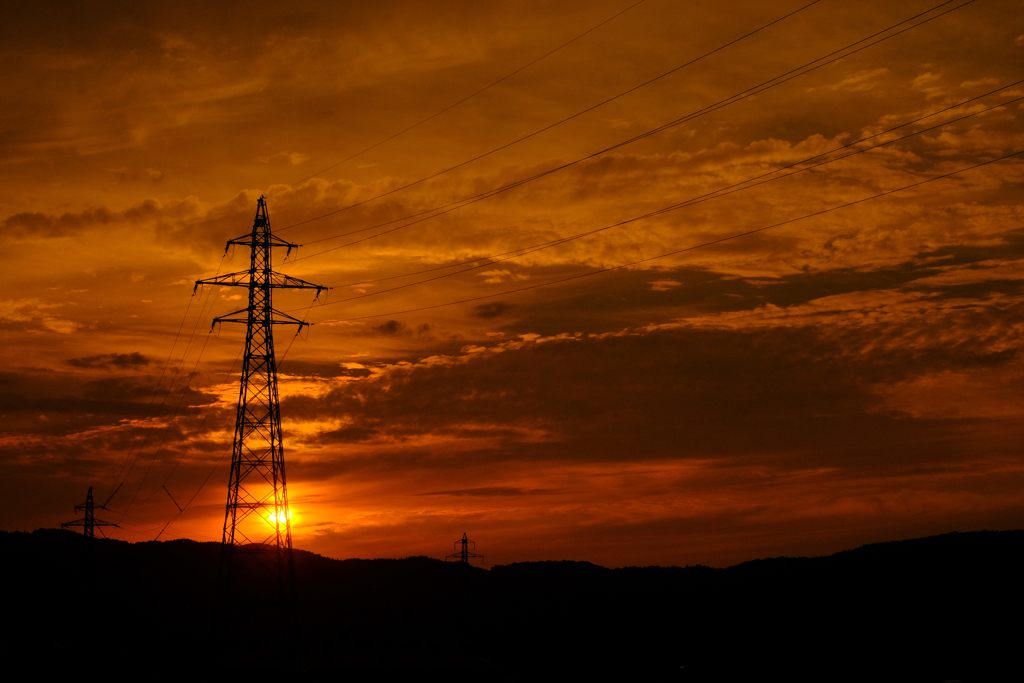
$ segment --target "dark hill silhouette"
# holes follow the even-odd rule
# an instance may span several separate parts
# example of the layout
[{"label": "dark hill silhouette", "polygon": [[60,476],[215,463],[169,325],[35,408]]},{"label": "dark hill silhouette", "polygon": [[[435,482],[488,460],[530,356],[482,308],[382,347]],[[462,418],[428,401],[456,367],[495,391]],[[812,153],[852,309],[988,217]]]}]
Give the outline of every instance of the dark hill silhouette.
[{"label": "dark hill silhouette", "polygon": [[[485,569],[426,558],[337,561],[304,551],[295,551],[305,672],[296,677],[338,675],[360,680],[407,680],[445,673],[477,676],[482,680],[922,680],[1020,680],[1021,577],[1024,566],[1024,531],[982,531],[871,545],[825,557],[763,559],[719,570],[706,567],[636,567],[609,569],[585,562],[525,562]],[[183,540],[134,544],[53,530],[0,533],[6,623],[16,630],[3,644],[10,656],[45,670],[77,675],[94,668],[116,675],[192,674],[212,668],[216,650],[209,634],[219,544]]]}]

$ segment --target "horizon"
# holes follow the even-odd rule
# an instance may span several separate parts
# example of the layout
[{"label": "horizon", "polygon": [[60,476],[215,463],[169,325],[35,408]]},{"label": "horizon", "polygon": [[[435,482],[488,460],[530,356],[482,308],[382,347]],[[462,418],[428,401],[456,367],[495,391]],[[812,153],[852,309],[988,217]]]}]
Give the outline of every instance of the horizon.
[{"label": "horizon", "polygon": [[604,0],[581,7],[548,2],[418,3],[186,4],[157,2],[18,6],[0,31],[10,101],[0,142],[0,251],[7,289],[0,299],[0,335],[8,364],[0,378],[0,529],[53,527],[70,520],[92,486],[112,536],[127,541],[221,538],[244,327],[210,322],[244,305],[239,289],[192,284],[248,267],[247,253],[224,243],[251,230],[258,197],[265,196],[274,234],[304,246],[273,261],[276,271],[334,288],[316,300],[311,292],[277,291],[273,305],[313,324],[305,330],[277,329],[276,342],[293,545],[329,557],[433,556],[467,530],[493,565],[555,557],[607,566],[727,566],[771,556],[821,556],[874,543],[956,532],[1024,529],[1024,365],[1019,337],[1024,329],[1024,17],[1010,0],[737,3]]},{"label": "horizon", "polygon": [[[584,559],[544,559],[520,560],[502,564],[468,562],[471,567],[485,570],[520,563],[559,563],[563,562],[588,564],[610,570],[619,569],[650,567],[684,569],[690,568],[727,569],[749,563],[770,560],[801,559],[823,559],[876,546],[909,543],[932,540],[952,536],[979,534],[996,534],[1022,532],[1024,529],[979,529],[968,531],[953,531],[920,537],[883,540],[843,549],[820,555],[777,555],[753,558],[729,565],[719,566],[703,564],[673,565],[653,564],[608,566]],[[352,561],[397,561],[413,559],[425,559],[448,563],[451,555],[439,557],[425,554],[387,557],[335,557],[295,546],[293,550],[311,554],[326,559],[339,562]],[[131,541],[123,539],[100,536],[101,540],[124,542],[129,544],[150,543],[170,543],[184,541],[200,544],[209,544],[222,545],[220,541],[206,540],[198,540],[186,537]],[[54,531],[63,533],[78,534],[74,529],[51,528],[38,528],[31,531],[14,531],[0,530],[3,533],[18,533],[33,534],[40,531]],[[450,564],[458,564],[459,560],[452,560]]]}]

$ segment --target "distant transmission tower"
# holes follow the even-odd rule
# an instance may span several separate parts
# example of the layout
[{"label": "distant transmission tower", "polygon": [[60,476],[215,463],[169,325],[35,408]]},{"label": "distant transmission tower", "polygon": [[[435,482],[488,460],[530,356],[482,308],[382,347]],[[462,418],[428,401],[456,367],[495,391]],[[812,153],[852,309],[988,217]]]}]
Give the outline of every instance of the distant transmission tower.
[{"label": "distant transmission tower", "polygon": [[97,507],[106,511],[105,505],[95,505],[93,497],[93,488],[89,487],[86,502],[75,506],[76,513],[84,510],[85,514],[84,518],[60,524],[62,529],[74,527],[83,527],[83,534],[89,538],[93,538],[95,527],[111,526],[120,528],[118,524],[96,519],[94,511]]},{"label": "distant transmission tower", "polygon": [[260,196],[251,232],[226,243],[229,249],[233,244],[251,249],[250,269],[195,282],[197,288],[204,284],[248,288],[248,307],[214,319],[214,325],[220,322],[243,323],[247,326],[218,576],[219,630],[232,631],[235,636],[248,637],[240,631],[251,630],[250,646],[256,646],[271,634],[291,635],[294,628],[295,591],[290,514],[287,491],[273,331],[273,325],[298,325],[298,329],[309,324],[272,308],[273,289],[315,289],[318,295],[327,288],[272,271],[272,248],[297,248],[272,234],[265,198]]},{"label": "distant transmission tower", "polygon": [[[471,558],[479,558],[483,561],[484,556],[470,551],[469,544],[473,544],[473,550],[475,550],[475,542],[467,538],[467,534],[464,533],[461,541],[457,541],[453,544],[458,552],[446,556],[445,561],[452,560],[468,564],[470,563]],[[461,543],[461,550],[457,549]]]}]

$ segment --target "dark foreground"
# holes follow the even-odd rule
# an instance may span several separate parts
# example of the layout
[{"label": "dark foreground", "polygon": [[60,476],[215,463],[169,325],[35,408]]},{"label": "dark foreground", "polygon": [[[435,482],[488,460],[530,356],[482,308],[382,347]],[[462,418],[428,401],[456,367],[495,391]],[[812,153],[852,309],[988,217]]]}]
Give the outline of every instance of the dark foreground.
[{"label": "dark foreground", "polygon": [[[611,570],[583,562],[520,563],[484,570],[422,558],[338,561],[296,550],[296,573],[300,600],[301,662],[275,674],[279,679],[426,680],[447,675],[473,677],[479,681],[592,680],[678,681],[783,680],[880,680],[923,681],[1022,680],[1021,649],[1024,567],[1024,531],[986,531],[872,545],[826,557],[761,559],[725,569],[644,567]],[[50,672],[79,676],[198,675],[222,664],[227,646],[209,634],[219,544],[184,541],[137,543],[95,539],[90,550],[80,535],[53,529],[0,534],[6,626],[16,632],[2,643],[9,663],[26,663],[35,676]],[[241,668],[272,660],[278,642],[270,624],[257,650],[239,654]]]}]

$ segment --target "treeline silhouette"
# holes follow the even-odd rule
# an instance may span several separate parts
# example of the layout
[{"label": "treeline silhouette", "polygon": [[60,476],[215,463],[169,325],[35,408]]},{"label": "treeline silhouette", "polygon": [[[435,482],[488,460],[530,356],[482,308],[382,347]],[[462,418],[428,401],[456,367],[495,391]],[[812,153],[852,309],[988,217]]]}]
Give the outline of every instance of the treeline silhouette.
[{"label": "treeline silhouette", "polygon": [[[297,677],[338,674],[360,680],[410,680],[444,674],[475,675],[486,681],[519,680],[902,680],[1019,680],[1024,531],[982,531],[871,545],[825,557],[763,559],[723,569],[703,567],[639,567],[609,569],[585,562],[525,562],[485,569],[426,558],[339,561],[296,550],[301,650],[291,672]],[[116,675],[193,674],[219,666],[218,642],[210,635],[219,545],[182,540],[133,544],[55,530],[0,533],[7,624],[13,631],[4,644],[14,658],[47,671],[81,674],[91,670]],[[266,647],[274,647],[273,629],[268,626]]]}]

